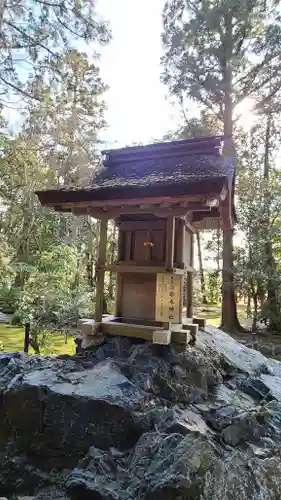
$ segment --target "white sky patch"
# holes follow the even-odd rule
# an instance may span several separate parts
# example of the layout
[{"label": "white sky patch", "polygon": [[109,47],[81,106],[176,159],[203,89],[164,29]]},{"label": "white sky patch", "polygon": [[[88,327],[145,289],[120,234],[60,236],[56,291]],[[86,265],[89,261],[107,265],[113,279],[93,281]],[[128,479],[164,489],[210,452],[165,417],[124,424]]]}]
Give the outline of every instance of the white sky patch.
[{"label": "white sky patch", "polygon": [[179,109],[169,104],[165,98],[167,91],[166,87],[160,83],[161,66],[160,61],[162,53],[161,37],[162,25],[161,15],[165,0],[99,0],[97,7],[102,16],[109,21],[113,34],[113,39],[109,46],[103,49],[100,63],[102,77],[110,88],[105,97],[108,107],[106,117],[109,127],[104,136],[108,147],[126,146],[132,143],[141,143],[161,139],[165,133],[177,128],[181,121]]}]

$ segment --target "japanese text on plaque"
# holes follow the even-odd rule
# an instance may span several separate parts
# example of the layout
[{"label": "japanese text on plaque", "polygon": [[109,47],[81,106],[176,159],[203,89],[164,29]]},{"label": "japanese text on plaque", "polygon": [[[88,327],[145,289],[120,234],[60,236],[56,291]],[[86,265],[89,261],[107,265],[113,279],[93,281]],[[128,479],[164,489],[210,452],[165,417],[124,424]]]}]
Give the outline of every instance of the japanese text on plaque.
[{"label": "japanese text on plaque", "polygon": [[175,323],[180,323],[180,306],[181,296],[180,298],[181,285],[180,276],[172,274],[164,273],[158,273],[157,276],[156,301],[156,312],[155,317],[156,321],[159,321]]}]

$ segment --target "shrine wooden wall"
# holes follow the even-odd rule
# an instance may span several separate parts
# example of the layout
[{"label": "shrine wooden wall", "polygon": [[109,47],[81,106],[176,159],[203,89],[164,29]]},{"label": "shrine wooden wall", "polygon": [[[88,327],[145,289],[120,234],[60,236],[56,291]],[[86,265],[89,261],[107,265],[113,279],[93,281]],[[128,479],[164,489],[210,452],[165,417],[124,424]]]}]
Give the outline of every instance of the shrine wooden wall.
[{"label": "shrine wooden wall", "polygon": [[128,273],[120,273],[117,281],[119,301],[116,306],[117,310],[116,312],[118,316],[126,318],[135,318],[151,320],[155,320],[155,307],[156,285],[156,274]]},{"label": "shrine wooden wall", "polygon": [[[119,220],[119,227],[118,260],[116,264],[121,266],[117,276],[117,286],[116,317],[154,320],[156,311],[156,297],[157,269],[159,265],[159,272],[174,272],[167,267],[166,254],[169,250],[170,242],[167,243],[167,219],[150,216],[142,221],[139,217],[128,219],[128,215],[126,220]],[[184,269],[184,265],[191,265],[191,254],[190,249],[191,239],[190,232],[186,229],[184,219],[176,218],[174,229],[174,249],[172,267]],[[154,268],[150,273],[148,269],[150,265]],[[138,270],[134,270],[134,266],[138,266]],[[140,266],[145,266],[143,272]],[[180,302],[183,297],[179,297]]]}]

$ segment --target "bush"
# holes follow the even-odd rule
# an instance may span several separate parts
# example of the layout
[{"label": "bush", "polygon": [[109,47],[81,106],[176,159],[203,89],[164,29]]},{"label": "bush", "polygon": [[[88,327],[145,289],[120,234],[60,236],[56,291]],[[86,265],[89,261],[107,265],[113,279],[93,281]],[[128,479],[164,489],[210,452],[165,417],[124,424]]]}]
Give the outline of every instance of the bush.
[{"label": "bush", "polygon": [[3,285],[0,289],[0,310],[4,313],[8,314],[12,314],[15,310],[16,309],[19,296],[19,290],[15,288],[11,288],[7,285]]},{"label": "bush", "polygon": [[74,325],[76,326],[78,318],[82,315],[86,315],[92,304],[90,291],[87,286],[76,284],[77,264],[77,254],[74,248],[64,245],[49,252],[45,252],[41,255],[38,266],[35,271],[31,274],[23,290],[19,296],[16,313],[13,318],[13,321],[18,321],[22,324],[31,323],[34,328],[62,329],[66,325],[70,326]]}]

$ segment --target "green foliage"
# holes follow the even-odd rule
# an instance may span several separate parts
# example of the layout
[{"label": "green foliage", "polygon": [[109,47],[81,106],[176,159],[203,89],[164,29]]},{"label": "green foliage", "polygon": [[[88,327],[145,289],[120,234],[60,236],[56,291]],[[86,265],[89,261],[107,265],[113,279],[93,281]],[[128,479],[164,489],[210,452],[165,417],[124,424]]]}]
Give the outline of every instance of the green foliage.
[{"label": "green foliage", "polygon": [[[274,1],[266,2],[262,0],[240,1],[232,0],[220,1],[167,0],[163,13],[163,43],[165,52],[162,62],[164,70],[162,77],[172,96],[181,103],[183,109],[188,108],[188,100],[193,99],[204,113],[209,112],[222,123],[222,130],[225,136],[224,154],[233,154],[235,137],[237,147],[251,148],[240,130],[235,131],[234,108],[247,97],[254,97],[256,109],[266,117],[266,124],[255,139],[256,154],[264,164],[263,176],[266,181],[266,187],[260,181],[259,192],[263,189],[263,197],[260,207],[263,212],[262,234],[256,256],[263,250],[262,259],[253,258],[254,248],[249,249],[245,252],[237,252],[236,285],[250,289],[254,299],[264,280],[258,272],[261,264],[267,278],[267,299],[272,305],[271,310],[278,314],[276,295],[278,291],[272,229],[272,209],[274,212],[274,201],[268,181],[273,182],[269,172],[272,167],[270,155],[274,145],[276,150],[276,128],[272,121],[272,114],[280,111],[281,16],[278,9],[279,3]],[[222,272],[222,324],[224,328],[234,331],[239,329],[237,317],[234,291],[233,242],[231,233],[225,233]],[[243,198],[243,190],[248,201],[246,177],[256,175],[248,153],[245,150],[239,159],[241,169],[238,178],[238,199]],[[253,220],[249,225],[242,224],[247,240],[255,241],[254,233],[246,234],[249,228],[256,225]],[[244,275],[240,273],[239,268],[241,261]],[[257,202],[252,198],[252,209]],[[241,175],[249,169],[245,178]]]},{"label": "green foliage", "polygon": [[12,314],[14,312],[19,296],[19,290],[16,288],[11,287],[6,284],[2,284],[4,285],[0,288],[0,310],[4,313],[8,314]]},{"label": "green foliage", "polygon": [[[168,86],[172,95],[178,99],[184,104],[187,98],[192,98],[202,105],[204,109],[209,109],[219,118],[223,120],[225,111],[226,75],[227,65],[231,62],[232,80],[231,84],[233,105],[237,104],[247,96],[256,94],[268,83],[268,75],[266,71],[270,62],[272,66],[272,78],[276,78],[280,81],[278,66],[280,62],[280,18],[276,9],[276,2],[267,2],[265,12],[265,4],[263,0],[240,1],[230,0],[217,1],[209,0],[195,3],[191,0],[167,0],[163,13],[163,20],[164,30],[162,38],[165,50],[165,54],[162,61],[164,67],[163,80]],[[259,59],[253,56],[259,53]]]},{"label": "green foliage", "polygon": [[[107,25],[99,20],[95,8],[95,3],[90,0],[62,0],[58,2],[47,2],[43,0],[18,0],[16,4],[2,1],[0,9],[0,41],[1,47],[0,62],[1,68],[0,85],[2,89],[1,94],[21,93],[21,97],[31,97],[46,104],[48,100],[48,95],[25,89],[25,81],[27,74],[33,74],[52,64],[57,64],[59,57],[69,49],[81,44],[95,42],[95,44],[103,44],[108,42],[110,35]],[[22,59],[26,63],[21,67]],[[57,67],[58,73],[61,68]]]},{"label": "green foliage", "polygon": [[[50,331],[67,329],[76,324],[80,315],[93,315],[94,277],[98,223],[90,217],[77,217],[71,214],[53,212],[41,206],[35,192],[49,188],[89,185],[94,170],[99,164],[98,148],[100,130],[105,127],[103,93],[107,89],[100,77],[97,50],[99,45],[108,42],[110,35],[107,25],[98,19],[94,3],[87,0],[76,2],[45,3],[39,0],[34,3],[20,0],[15,11],[6,2],[0,16],[4,30],[0,30],[0,39],[5,42],[0,58],[3,63],[0,84],[5,99],[13,94],[21,93],[24,100],[22,111],[22,127],[11,134],[5,122],[1,119],[0,148],[0,310],[5,308],[14,313],[13,322],[17,324],[32,323],[32,340],[39,350],[50,342]],[[30,54],[28,71],[18,73],[20,66],[15,59]],[[83,41],[94,42],[95,49],[89,57],[83,50]]]},{"label": "green foliage", "polygon": [[206,293],[207,303],[212,304],[218,304],[220,300],[221,294],[221,280],[220,273],[217,271],[211,271],[209,270],[206,277]]},{"label": "green foliage", "polygon": [[[256,303],[255,308],[259,307],[260,311],[255,311],[254,315],[272,328],[279,329],[281,325],[280,320],[281,316],[280,305],[281,290],[280,267],[280,220],[281,200],[280,177],[279,170],[274,167],[278,151],[274,144],[279,134],[277,127],[274,122],[277,118],[273,120],[271,129],[270,144],[266,138],[267,116],[261,115],[258,123],[252,128],[250,139],[246,137],[240,143],[239,152],[239,173],[238,182],[239,202],[237,206],[238,223],[243,239],[240,246],[235,249],[235,276],[236,286],[239,292],[247,296]],[[269,159],[270,165],[268,176],[265,177],[265,155],[266,147],[269,151]],[[269,285],[274,291],[273,301],[268,292]],[[272,257],[269,261],[269,249]]]},{"label": "green foliage", "polygon": [[77,269],[77,249],[66,245],[61,245],[51,251],[42,252],[36,270],[30,274],[29,278],[20,294],[16,313],[18,318],[22,324],[30,322],[33,326],[48,325],[49,330],[52,324],[56,329],[61,329],[67,326],[76,325],[77,321],[80,316],[88,313],[87,308],[91,307],[90,295],[87,286],[83,285],[74,286]]}]

